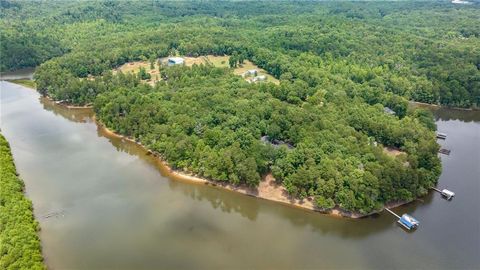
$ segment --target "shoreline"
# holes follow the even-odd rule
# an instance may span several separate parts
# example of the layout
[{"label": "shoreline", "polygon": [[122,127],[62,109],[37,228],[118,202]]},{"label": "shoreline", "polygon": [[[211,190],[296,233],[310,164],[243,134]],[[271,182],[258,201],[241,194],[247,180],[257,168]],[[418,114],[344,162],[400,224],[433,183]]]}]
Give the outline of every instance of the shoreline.
[{"label": "shoreline", "polygon": [[45,96],[41,95],[45,98],[50,101],[54,104],[60,106],[70,109],[93,109],[93,107],[92,105],[78,106],[74,105],[70,105],[67,103],[56,101],[46,94]]},{"label": "shoreline", "polygon": [[466,111],[480,111],[480,108],[465,108],[449,106],[445,105],[433,104],[421,102],[410,100],[409,103],[416,105],[429,106],[434,107],[438,109],[442,108],[447,109],[457,110]]},{"label": "shoreline", "polygon": [[[330,210],[325,211],[316,207],[312,197],[304,199],[299,199],[289,196],[284,187],[276,183],[274,178],[270,173],[263,176],[257,188],[252,188],[245,185],[235,185],[204,178],[191,173],[180,170],[175,170],[158,154],[149,149],[142,144],[126,136],[116,133],[108,128],[93,115],[92,119],[95,123],[106,135],[122,139],[134,144],[141,148],[146,154],[154,157],[163,168],[169,178],[174,180],[187,182],[191,184],[195,184],[206,185],[224,190],[241,194],[273,202],[279,203],[283,205],[307,211],[315,212],[339,218],[347,218],[358,219],[381,213],[386,208],[395,208],[409,203],[413,201],[390,202],[385,204],[382,209],[363,214],[356,212],[351,212],[344,210],[337,206]],[[54,105],[70,109],[85,109],[92,110],[94,106],[75,106],[55,101],[50,96],[43,96]],[[35,90],[35,88],[27,87]]]},{"label": "shoreline", "polygon": [[[338,218],[348,218],[357,219],[366,217],[381,213],[386,208],[395,208],[409,203],[415,201],[402,201],[390,202],[384,205],[382,209],[365,214],[346,211],[336,206],[332,209],[328,211],[324,211],[316,207],[311,197],[302,200],[293,198],[287,194],[283,186],[276,184],[275,180],[270,173],[263,176],[257,188],[253,188],[243,185],[237,185],[216,181],[198,176],[192,173],[172,168],[160,155],[147,148],[142,144],[126,136],[117,133],[109,129],[94,116],[93,119],[96,124],[106,135],[122,139],[134,144],[141,148],[148,155],[152,155],[169,175],[166,176],[177,181],[181,181],[193,184],[205,185],[265,200],[307,211],[315,212]],[[282,194],[280,197],[279,192]]]},{"label": "shoreline", "polygon": [[[91,109],[94,107],[91,105],[80,106],[72,105],[67,103],[56,101],[54,99],[47,95],[40,95],[43,97],[52,102],[52,104],[58,105],[69,109]],[[33,87],[29,85],[20,83],[19,82],[15,82],[15,80],[5,80],[5,81],[31,89],[37,91],[36,87]],[[34,81],[32,80],[27,80],[30,81]]]}]

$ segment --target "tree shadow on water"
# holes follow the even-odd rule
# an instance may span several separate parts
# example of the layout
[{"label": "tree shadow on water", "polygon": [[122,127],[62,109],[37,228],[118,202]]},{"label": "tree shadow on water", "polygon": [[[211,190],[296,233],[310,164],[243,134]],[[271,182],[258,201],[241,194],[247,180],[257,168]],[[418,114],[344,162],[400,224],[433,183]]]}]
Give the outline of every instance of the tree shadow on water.
[{"label": "tree shadow on water", "polygon": [[[140,145],[111,133],[97,124],[97,136],[106,138],[116,150],[139,158],[155,168],[163,176],[169,178],[169,189],[180,191],[189,198],[201,202],[207,201],[213,209],[222,211],[223,213],[236,214],[251,221],[256,221],[261,211],[277,222],[288,222],[293,226],[297,228],[309,229],[323,235],[334,235],[343,238],[352,238],[357,239],[380,233],[393,228],[403,230],[396,224],[397,218],[385,212],[358,219],[342,218],[289,206],[253,197],[223,189],[219,186],[201,183],[190,183],[171,174],[170,169],[163,164],[161,160],[147,151]],[[76,123],[82,123],[93,122],[93,111],[86,109],[70,109],[56,104],[50,100],[41,98],[41,102],[45,109]],[[414,203],[394,209],[399,215],[413,212],[421,202]],[[432,202],[432,195],[422,198],[424,205]]]},{"label": "tree shadow on water", "polygon": [[93,118],[94,114],[93,110],[90,108],[70,108],[56,104],[52,101],[44,97],[40,97],[40,102],[45,110],[52,112],[56,115],[60,116],[70,121],[77,123],[84,123],[93,122]]}]

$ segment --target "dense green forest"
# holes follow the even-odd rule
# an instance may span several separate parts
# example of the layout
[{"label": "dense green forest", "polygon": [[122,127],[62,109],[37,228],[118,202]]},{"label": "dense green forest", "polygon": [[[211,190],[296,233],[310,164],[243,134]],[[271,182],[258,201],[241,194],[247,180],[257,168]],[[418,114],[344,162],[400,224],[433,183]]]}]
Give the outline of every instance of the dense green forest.
[{"label": "dense green forest", "polygon": [[[401,118],[383,113],[383,105],[370,106],[359,97],[350,97],[343,91],[318,91],[301,104],[282,101],[282,94],[298,87],[294,84],[283,84],[279,87],[273,84],[251,84],[223,69],[201,65],[191,67],[171,67],[165,71],[169,81],[157,83],[155,87],[140,83],[140,78],[133,75],[105,76],[90,84],[109,87],[95,99],[95,111],[99,119],[110,128],[117,132],[131,137],[158,153],[175,168],[193,172],[206,178],[237,184],[258,185],[262,175],[271,171],[276,179],[284,185],[292,196],[303,198],[312,196],[318,199],[320,209],[327,210],[337,205],[346,210],[366,213],[381,207],[385,202],[411,199],[426,194],[428,188],[435,184],[441,170],[437,153],[432,116],[423,111],[405,111]],[[406,150],[407,156],[392,158],[384,153],[382,144]],[[270,141],[284,141],[282,146],[260,140],[261,136],[268,136]]]},{"label": "dense green forest", "polygon": [[[305,82],[310,86],[351,88],[367,96],[374,96],[376,91],[388,91],[412,100],[462,107],[477,107],[480,101],[480,55],[479,4],[457,5],[447,1],[417,2],[275,2],[224,2],[212,1],[196,2],[130,1],[68,2],[58,1],[1,1],[1,71],[39,65],[48,58],[65,55],[48,63],[60,69],[58,76],[64,77],[69,74],[80,77],[96,75],[130,60],[147,59],[168,55],[175,51],[183,55],[226,54],[242,54],[280,79]],[[296,93],[292,93],[290,98],[296,98]],[[377,100],[367,100],[373,104]]]},{"label": "dense green forest", "polygon": [[[164,1],[34,2],[1,0],[1,70],[38,66],[35,75],[37,88],[42,94],[76,105],[93,104],[99,120],[114,131],[133,138],[158,153],[174,167],[218,181],[256,186],[264,174],[271,172],[295,198],[314,197],[319,208],[327,210],[336,205],[345,210],[366,213],[380,208],[386,202],[413,199],[426,193],[427,189],[435,184],[441,171],[432,118],[426,111],[407,109],[409,100],[460,107],[477,107],[480,103],[480,12],[478,4],[456,5],[446,1],[434,2],[272,2],[222,1],[178,2]],[[248,59],[280,80],[280,86],[268,83],[251,84],[232,74],[232,69],[203,65],[162,69],[162,76],[167,79],[152,86],[141,83],[141,74],[113,74],[111,70],[127,62],[140,60],[153,61],[171,55],[196,56],[210,55],[230,55],[233,60]],[[384,153],[384,146],[402,150],[406,153],[395,158]],[[396,115],[384,114],[385,107],[391,108]]]},{"label": "dense green forest", "polygon": [[9,144],[0,133],[0,233],[0,269],[45,269],[41,252],[40,241],[37,234],[39,226],[33,215],[32,204],[25,196],[23,192],[24,186],[22,180],[18,178],[13,159],[11,154]]}]

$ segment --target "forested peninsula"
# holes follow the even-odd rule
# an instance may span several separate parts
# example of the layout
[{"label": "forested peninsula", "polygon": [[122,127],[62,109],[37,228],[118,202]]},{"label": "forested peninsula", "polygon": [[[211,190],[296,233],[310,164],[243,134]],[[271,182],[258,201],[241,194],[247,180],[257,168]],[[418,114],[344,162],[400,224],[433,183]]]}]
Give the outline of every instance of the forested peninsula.
[{"label": "forested peninsula", "polygon": [[[2,69],[13,69],[36,65],[35,80],[39,92],[55,100],[74,105],[93,105],[98,120],[114,132],[133,139],[159,155],[174,169],[191,173],[216,182],[255,187],[269,174],[295,198],[312,200],[318,210],[328,212],[335,208],[346,212],[366,214],[382,209],[386,203],[410,201],[424,194],[437,183],[441,170],[432,115],[428,111],[409,109],[408,100],[475,109],[480,101],[480,54],[477,4],[456,6],[448,2],[341,2],[215,2],[111,1],[67,3],[53,2],[28,3],[1,1],[4,12],[2,16]],[[200,57],[208,55],[228,57],[228,67],[206,63],[166,67],[159,62],[166,57]],[[279,85],[269,82],[251,83],[232,71],[248,61],[263,69],[279,81]],[[149,62],[158,81],[150,83],[153,77],[142,68],[137,72],[122,72],[120,67],[135,61]],[[35,34],[26,40],[26,32]]]}]

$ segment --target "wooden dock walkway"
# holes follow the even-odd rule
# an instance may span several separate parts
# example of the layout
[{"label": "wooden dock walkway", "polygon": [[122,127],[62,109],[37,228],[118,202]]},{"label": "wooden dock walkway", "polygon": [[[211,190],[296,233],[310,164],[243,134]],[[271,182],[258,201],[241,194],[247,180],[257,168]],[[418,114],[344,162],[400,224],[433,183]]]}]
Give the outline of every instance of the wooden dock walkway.
[{"label": "wooden dock walkway", "polygon": [[401,218],[401,217],[389,209],[388,208],[384,208],[386,211],[395,216],[399,219]]}]

